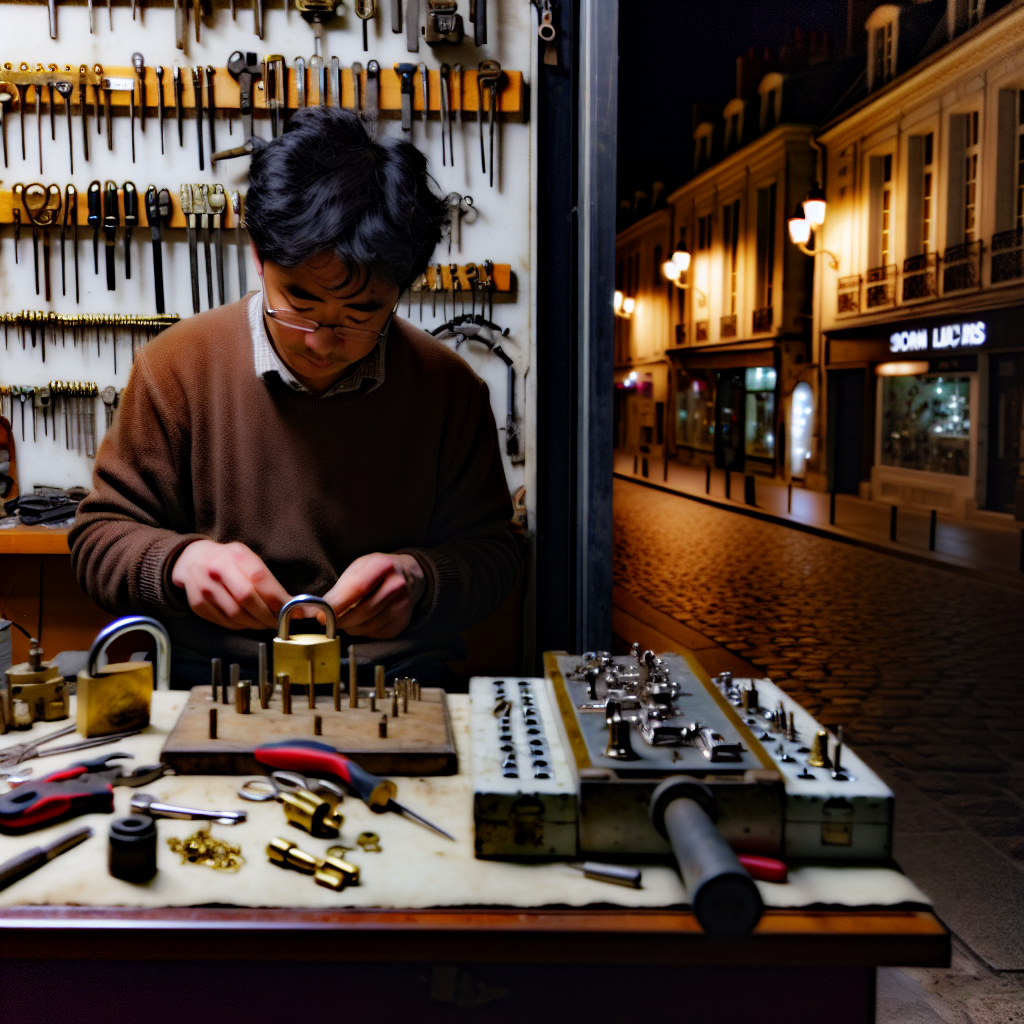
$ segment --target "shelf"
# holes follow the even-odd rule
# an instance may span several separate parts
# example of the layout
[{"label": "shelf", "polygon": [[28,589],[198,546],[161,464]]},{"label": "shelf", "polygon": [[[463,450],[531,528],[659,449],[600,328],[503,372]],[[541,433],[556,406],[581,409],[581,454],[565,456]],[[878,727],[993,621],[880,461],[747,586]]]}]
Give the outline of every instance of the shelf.
[{"label": "shelf", "polygon": [[69,527],[53,527],[19,525],[0,530],[0,555],[7,554],[32,555],[44,554],[49,555],[69,555],[68,539]]}]

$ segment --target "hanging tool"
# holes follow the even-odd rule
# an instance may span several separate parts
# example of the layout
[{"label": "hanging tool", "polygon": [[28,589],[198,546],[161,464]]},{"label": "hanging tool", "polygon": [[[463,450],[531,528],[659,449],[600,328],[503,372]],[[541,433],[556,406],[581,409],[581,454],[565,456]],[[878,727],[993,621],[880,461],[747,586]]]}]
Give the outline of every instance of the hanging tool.
[{"label": "hanging tool", "polygon": [[[457,76],[457,87],[453,90],[458,99],[458,104],[456,108],[458,125],[460,134],[460,143],[464,150],[465,142],[463,123],[464,97],[464,83],[463,66],[460,62],[453,65],[453,75]],[[454,156],[453,158],[453,168],[454,166]]]},{"label": "hanging tool", "polygon": [[442,278],[442,268],[439,262],[433,266],[434,272],[433,281],[431,289],[432,293],[432,315],[436,315],[436,300],[438,292],[441,292],[443,287]]},{"label": "hanging tool", "polygon": [[197,134],[199,168],[202,172],[205,168],[202,126],[202,90],[203,70],[202,66],[194,66],[191,70],[194,94]]},{"label": "hanging tool", "polygon": [[330,80],[331,102],[333,107],[340,109],[341,105],[341,89],[340,62],[338,57],[332,56],[330,60]]},{"label": "hanging tool", "polygon": [[207,112],[210,152],[212,154],[216,152],[215,123],[216,110],[215,97],[214,80],[215,70],[213,66],[208,65],[206,68]]},{"label": "hanging tool", "polygon": [[[54,101],[55,81],[51,78],[47,84],[48,92],[48,109],[51,132],[51,141],[55,141],[56,137],[55,130],[55,112]],[[58,64],[52,63],[47,66],[48,72],[53,75],[59,72]]]},{"label": "hanging tool", "polygon": [[406,0],[405,22],[407,51],[413,53],[418,52],[420,33],[419,18],[420,0]]},{"label": "hanging tool", "polygon": [[474,45],[479,46],[487,45],[487,0],[470,0],[469,20],[474,26]]},{"label": "hanging tool", "polygon": [[[195,40],[198,45],[201,42],[200,37],[201,23],[203,11],[201,5],[201,0],[192,0],[192,4],[195,21]],[[212,17],[212,4],[209,12]]]},{"label": "hanging tool", "polygon": [[126,280],[131,279],[131,251],[130,246],[132,230],[139,225],[138,206],[138,194],[134,182],[126,181],[122,187],[125,233],[125,274]]},{"label": "hanging tool", "polygon": [[[25,114],[26,92],[28,83],[14,83],[19,95],[19,115],[21,134],[22,161],[26,160],[25,121]],[[28,70],[27,65],[23,65],[22,70]]]},{"label": "hanging tool", "polygon": [[311,25],[314,35],[314,52],[316,56],[323,57],[323,40],[326,21],[343,12],[343,5],[337,0],[295,0],[296,6],[304,20]]},{"label": "hanging tool", "polygon": [[[359,62],[354,62],[351,67],[351,71],[353,84],[353,109],[357,114],[361,112],[362,106],[361,89],[362,85],[363,65]],[[367,76],[367,86],[369,86],[369,73]]]},{"label": "hanging tool", "polygon": [[317,105],[322,107],[326,106],[326,74],[324,62],[322,56],[315,54],[311,57],[309,65],[311,74],[315,75],[318,93],[317,98]]},{"label": "hanging tool", "polygon": [[153,256],[156,309],[158,314],[165,313],[164,286],[162,268],[162,227],[170,222],[171,210],[170,192],[166,189],[157,190],[154,185],[150,185],[145,195],[147,218],[150,227]]},{"label": "hanging tool", "polygon": [[216,267],[218,290],[218,304],[222,306],[225,302],[225,284],[223,235],[222,231],[223,221],[223,216],[227,206],[227,197],[222,184],[215,184],[208,197],[208,204],[212,212],[212,225],[214,233],[214,243],[216,258]]},{"label": "hanging tool", "polygon": [[209,186],[205,183],[192,186],[192,197],[193,209],[199,219],[199,229],[204,248],[205,264],[208,299],[208,308],[213,308],[213,285],[212,262],[209,231],[211,209],[208,201],[209,191]]},{"label": "hanging tool", "polygon": [[113,31],[112,14],[112,0],[107,0],[108,12],[108,19],[109,27],[110,31]]},{"label": "hanging tool", "polygon": [[263,0],[252,0],[254,19],[254,28],[255,32],[261,40],[264,38],[264,17]]},{"label": "hanging tool", "polygon": [[265,104],[270,113],[272,137],[277,138],[280,133],[280,110],[286,106],[287,93],[286,89],[285,64],[283,55],[277,54],[269,54],[264,56],[262,64]]},{"label": "hanging tool", "polygon": [[155,69],[155,74],[158,86],[157,106],[158,110],[158,128],[160,140],[161,155],[164,155],[164,130],[163,130],[165,114],[164,93],[163,80],[164,68],[158,64]]},{"label": "hanging tool", "polygon": [[88,813],[113,813],[113,786],[135,787],[149,784],[171,770],[166,764],[150,765],[125,773],[123,766],[111,763],[134,756],[129,754],[114,753],[50,773],[37,780],[25,781],[0,797],[0,833],[11,835],[22,834]]},{"label": "hanging tool", "polygon": [[462,42],[464,35],[463,19],[457,12],[457,0],[427,0],[428,10],[424,37],[429,46],[445,43],[457,44]]},{"label": "hanging tool", "polygon": [[401,100],[401,120],[402,130],[411,134],[412,130],[414,98],[413,77],[417,67],[411,63],[396,63],[393,68],[400,78]]},{"label": "hanging tool", "polygon": [[72,83],[66,80],[56,82],[54,87],[62,99],[65,107],[68,133],[70,173],[73,173],[73,144],[72,121],[71,96],[73,88]]},{"label": "hanging tool", "polygon": [[497,91],[504,74],[499,63],[491,59],[479,63],[477,80],[478,94],[478,119],[480,138],[482,169],[486,174],[488,166],[484,156],[483,130],[484,120],[484,90],[488,91],[489,152],[489,186],[494,187],[494,149],[495,119],[497,108]]},{"label": "hanging tool", "polygon": [[375,16],[375,0],[354,0],[354,10],[357,16],[362,22],[362,43],[363,52],[368,52],[368,24]]},{"label": "hanging tool", "polygon": [[297,108],[301,109],[306,106],[306,76],[305,61],[303,57],[299,56],[294,59],[293,64],[293,73],[296,86]]},{"label": "hanging tool", "polygon": [[[35,98],[35,110],[37,125],[37,130],[39,154],[39,171],[41,176],[43,172],[42,128],[41,106],[42,87],[38,84],[34,86]],[[36,72],[42,72],[42,64],[37,64]]]},{"label": "hanging tool", "polygon": [[[132,64],[138,78],[140,110],[140,126],[143,134],[145,130],[147,98],[146,93],[146,88],[145,67],[143,55],[139,52],[135,52],[132,56]],[[134,19],[134,11],[136,0],[132,0],[133,10],[133,21]]]},{"label": "hanging tool", "polygon": [[107,290],[115,291],[115,264],[114,260],[116,235],[117,229],[120,223],[120,213],[117,186],[113,181],[108,180],[105,184],[103,202],[104,206],[103,227],[106,244],[105,252],[106,258]]},{"label": "hanging tool", "polygon": [[453,841],[454,837],[396,801],[397,787],[393,781],[373,775],[326,744],[304,739],[296,739],[267,744],[254,749],[254,756],[260,763],[271,767],[320,776],[324,775],[337,777],[375,813],[391,812],[400,814]]},{"label": "hanging tool", "polygon": [[[175,41],[176,48],[184,51],[187,32],[187,22],[188,18],[187,7],[188,0],[173,0],[174,11]],[[89,0],[91,6],[92,0]]]},{"label": "hanging tool", "polygon": [[179,140],[179,147],[183,147],[183,97],[182,93],[183,89],[179,67],[176,64],[172,69],[172,83]]},{"label": "hanging tool", "polygon": [[451,164],[454,168],[454,156],[451,143],[451,112],[450,108],[451,102],[451,82],[450,78],[451,70],[447,63],[441,63],[439,72],[440,90],[440,115],[441,137],[442,165],[446,165],[445,144],[445,136],[447,131],[448,139],[448,151],[451,158]]},{"label": "hanging tool", "polygon": [[82,134],[83,154],[85,159],[89,160],[89,140],[87,90],[88,67],[84,64],[79,66],[79,77],[78,81],[80,114],[82,125]]},{"label": "hanging tool", "polygon": [[422,114],[424,133],[424,148],[426,148],[427,140],[427,126],[429,114],[429,78],[426,64],[421,62],[417,66],[420,75],[422,102]]},{"label": "hanging tool", "polygon": [[43,846],[33,848],[18,853],[0,865],[0,890],[4,889],[43,866],[62,854],[72,849],[93,835],[93,830],[89,827],[83,827],[68,833]]},{"label": "hanging tool", "polygon": [[4,166],[8,167],[7,134],[6,127],[8,115],[8,107],[13,101],[13,97],[8,88],[4,88],[0,93],[0,139],[2,139],[2,144],[4,160]]},{"label": "hanging tool", "polygon": [[99,180],[93,180],[87,190],[87,204],[88,208],[87,223],[93,230],[94,272],[99,275],[98,254],[98,245],[100,232],[102,224],[102,187]]},{"label": "hanging tool", "polygon": [[0,769],[10,768],[36,757],[47,757],[116,742],[142,732],[141,728],[110,735],[83,740],[45,750],[39,748],[58,738],[75,732],[77,727],[74,723],[36,740],[0,749]]},{"label": "hanging tool", "polygon": [[366,119],[373,125],[376,121],[380,107],[379,97],[380,93],[380,66],[378,61],[370,60],[367,65],[364,110]]},{"label": "hanging tool", "polygon": [[401,0],[390,0],[391,31],[396,34],[402,33],[402,13]]},{"label": "hanging tool", "polygon": [[235,219],[235,239],[239,284],[239,296],[244,296],[247,292],[247,272],[246,253],[243,240],[244,222],[241,197],[238,191],[233,190],[229,193],[231,206]]},{"label": "hanging tool", "polygon": [[96,113],[97,127],[97,131],[98,135],[102,135],[102,109],[101,105],[102,81],[103,70],[101,65],[95,63],[92,70],[94,81],[94,108]]},{"label": "hanging tool", "polygon": [[261,76],[262,68],[256,53],[248,52],[244,54],[240,51],[235,51],[230,55],[227,65],[229,73],[239,83],[239,110],[242,123],[244,140],[251,139],[253,132],[253,81]]},{"label": "hanging tool", "polygon": [[179,197],[182,211],[186,218],[187,240],[188,244],[192,295],[193,312],[197,315],[200,311],[200,300],[198,266],[198,255],[196,229],[196,216],[193,204],[191,185],[181,184],[179,191]]},{"label": "hanging tool", "polygon": [[111,96],[114,91],[127,92],[129,101],[129,112],[131,129],[132,162],[135,162],[135,79],[120,77],[102,77],[102,84],[104,96],[105,115],[107,119],[107,132],[108,150],[113,151],[111,104]]},{"label": "hanging tool", "polygon": [[22,200],[33,226],[33,235],[34,253],[36,260],[36,290],[38,295],[38,235],[42,231],[45,291],[45,300],[49,302],[51,298],[50,257],[50,228],[55,224],[62,205],[61,188],[55,184],[45,187],[40,184],[33,184],[25,188],[22,195]]},{"label": "hanging tool", "polygon": [[[66,190],[60,232],[61,275],[62,285],[62,295],[66,295],[66,268],[65,247],[68,219],[72,212],[72,203],[75,202],[74,185],[68,185]],[[77,210],[74,215],[77,217]]]}]

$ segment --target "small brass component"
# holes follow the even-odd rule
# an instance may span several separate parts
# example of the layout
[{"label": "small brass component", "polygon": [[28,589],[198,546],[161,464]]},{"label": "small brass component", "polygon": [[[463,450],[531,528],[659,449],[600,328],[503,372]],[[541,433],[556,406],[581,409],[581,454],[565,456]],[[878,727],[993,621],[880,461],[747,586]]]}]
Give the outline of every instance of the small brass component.
[{"label": "small brass component", "polygon": [[357,844],[366,852],[382,852],[382,848],[380,844],[380,837],[376,833],[370,832],[363,832],[357,838]]},{"label": "small brass component", "polygon": [[403,687],[402,694],[402,714],[408,714],[408,710],[409,692],[408,687]]},{"label": "small brass component", "polygon": [[343,846],[345,845],[336,844],[329,847],[326,852],[327,856],[343,859],[345,854],[353,850],[354,848]]},{"label": "small brass component", "polygon": [[282,713],[288,715],[292,714],[291,701],[291,689],[289,676],[285,673],[278,673],[277,679],[281,686],[282,690]]},{"label": "small brass component", "polygon": [[377,709],[376,706],[376,691],[370,691],[368,698],[369,706],[369,710],[375,713]]},{"label": "small brass component", "polygon": [[232,845],[211,836],[208,827],[194,833],[183,840],[173,837],[167,839],[168,845],[172,852],[182,854],[182,864],[189,862],[207,866],[217,870],[235,872],[246,862],[238,845]]},{"label": "small brass component", "polygon": [[819,768],[831,768],[832,764],[828,754],[828,733],[824,730],[819,730],[815,736],[810,753],[807,760],[808,766]]},{"label": "small brass component", "polygon": [[[334,855],[329,851],[326,857],[319,859],[300,849],[295,843],[280,837],[275,837],[266,848],[268,857],[272,863],[304,873],[313,875],[316,883],[336,891],[350,884],[357,884],[359,879],[359,868]],[[332,846],[331,850],[344,849]]]},{"label": "small brass component", "polygon": [[311,682],[308,686],[308,706],[310,710],[314,710],[316,706],[316,702],[315,685]]},{"label": "small brass component", "polygon": [[383,714],[379,724],[379,738],[387,738],[388,730],[387,715]]},{"label": "small brass component", "polygon": [[391,715],[392,719],[396,719],[399,715],[398,693],[396,688],[392,693],[391,710]]},{"label": "small brass component", "polygon": [[350,708],[358,708],[358,702],[357,661],[354,645],[350,645],[348,649],[349,665],[349,704]]},{"label": "small brass component", "polygon": [[218,693],[222,683],[222,662],[220,658],[213,658],[211,661],[211,697],[212,701],[216,702],[218,698]]},{"label": "small brass component", "polygon": [[[285,603],[279,614],[278,636],[273,639],[273,657],[275,674],[286,673],[295,684],[334,683],[340,677],[340,640],[336,635],[334,610],[322,598],[309,595],[300,595]],[[326,618],[326,635],[305,633],[290,635],[288,631],[291,610],[299,605],[315,605],[324,610]]]},{"label": "small brass component", "polygon": [[285,815],[290,824],[300,828],[314,836],[322,838],[336,838],[343,822],[343,816],[336,813],[337,799],[328,799],[305,789],[298,789],[294,791],[279,793],[277,798],[284,808]]},{"label": "small brass component", "polygon": [[16,700],[26,704],[31,721],[54,721],[67,718],[69,714],[69,700],[68,687],[57,666],[56,661],[43,661],[43,651],[34,637],[30,642],[29,661],[13,666],[8,672],[8,699],[12,702]]},{"label": "small brass component", "polygon": [[261,642],[258,647],[258,693],[261,709],[265,710],[269,709],[269,703],[272,696],[273,684],[268,678],[267,644]]},{"label": "small brass component", "polygon": [[375,692],[378,700],[382,700],[386,697],[385,680],[385,667],[382,665],[375,665]]},{"label": "small brass component", "polygon": [[794,712],[790,711],[788,715],[788,726],[787,739],[791,742],[795,742],[797,738]]},{"label": "small brass component", "polygon": [[314,718],[314,734],[318,736],[322,735],[322,716],[317,714]]},{"label": "small brass component", "polygon": [[212,707],[209,711],[209,739],[217,739],[217,709]]}]

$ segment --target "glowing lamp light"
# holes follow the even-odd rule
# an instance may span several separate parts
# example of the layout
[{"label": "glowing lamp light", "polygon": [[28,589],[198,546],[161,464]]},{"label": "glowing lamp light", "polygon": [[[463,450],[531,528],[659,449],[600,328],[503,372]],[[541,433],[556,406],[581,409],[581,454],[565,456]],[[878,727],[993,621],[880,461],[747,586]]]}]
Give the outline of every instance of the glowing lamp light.
[{"label": "glowing lamp light", "polygon": [[628,317],[631,316],[635,308],[635,298],[626,296],[623,300],[622,305],[622,311],[624,315]]},{"label": "glowing lamp light", "polygon": [[672,254],[671,262],[677,267],[680,274],[688,271],[691,260],[691,253],[681,243]]},{"label": "glowing lamp light", "polygon": [[617,314],[621,312],[624,298],[623,293],[619,290],[615,290],[613,300],[613,304],[614,312]]},{"label": "glowing lamp light", "polygon": [[802,205],[803,215],[813,228],[820,228],[824,223],[826,212],[826,195],[816,182],[809,192]]},{"label": "glowing lamp light", "polygon": [[788,229],[792,242],[797,245],[806,245],[810,238],[812,223],[804,216],[804,207],[798,206],[795,211],[793,216],[788,219]]},{"label": "glowing lamp light", "polygon": [[661,268],[661,272],[666,279],[671,282],[677,282],[682,272],[680,268],[672,259],[663,262]]}]

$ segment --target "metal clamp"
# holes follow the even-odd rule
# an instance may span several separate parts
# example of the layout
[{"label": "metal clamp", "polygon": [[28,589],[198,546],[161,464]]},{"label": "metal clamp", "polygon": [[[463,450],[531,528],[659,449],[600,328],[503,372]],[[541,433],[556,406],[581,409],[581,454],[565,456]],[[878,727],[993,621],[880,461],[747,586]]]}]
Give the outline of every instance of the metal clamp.
[{"label": "metal clamp", "polygon": [[155,619],[143,616],[130,616],[118,619],[106,626],[95,638],[89,650],[87,664],[87,672],[90,677],[96,678],[99,657],[103,655],[111,642],[124,634],[137,630],[145,631],[155,638],[157,645],[155,669],[157,690],[170,690],[171,642],[166,628]]},{"label": "metal clamp", "polygon": [[298,595],[284,604],[279,613],[278,626],[278,639],[287,640],[289,635],[290,612],[296,607],[302,605],[315,605],[325,610],[326,622],[326,639],[334,639],[336,635],[336,622],[334,610],[323,598],[310,595]]}]

